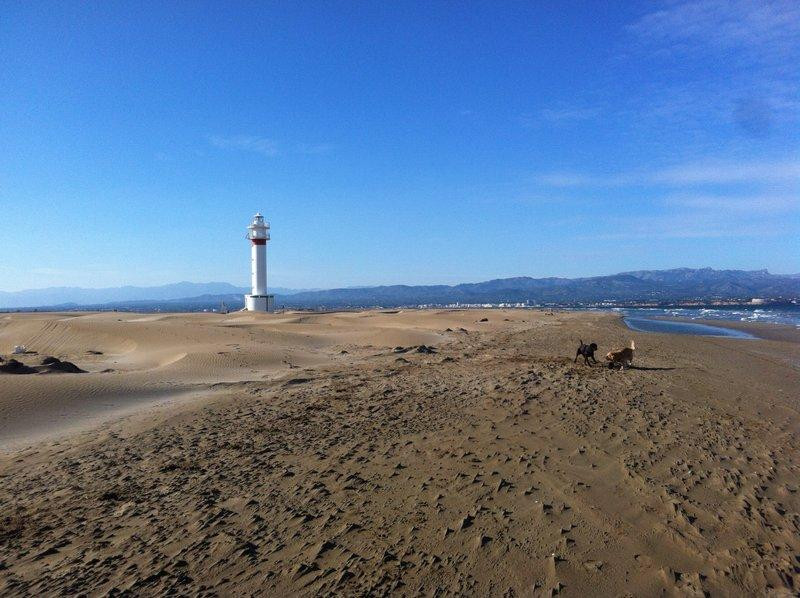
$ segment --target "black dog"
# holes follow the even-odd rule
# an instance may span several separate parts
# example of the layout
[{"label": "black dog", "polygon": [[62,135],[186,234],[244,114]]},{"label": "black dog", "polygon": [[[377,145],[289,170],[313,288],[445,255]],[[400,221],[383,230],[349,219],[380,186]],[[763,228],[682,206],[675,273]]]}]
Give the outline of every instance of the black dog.
[{"label": "black dog", "polygon": [[597,344],[593,343],[588,345],[583,343],[581,339],[580,345],[577,351],[574,364],[579,356],[583,356],[586,364],[591,365],[588,358],[591,358],[594,363],[598,363],[594,356],[594,354],[597,349]]}]

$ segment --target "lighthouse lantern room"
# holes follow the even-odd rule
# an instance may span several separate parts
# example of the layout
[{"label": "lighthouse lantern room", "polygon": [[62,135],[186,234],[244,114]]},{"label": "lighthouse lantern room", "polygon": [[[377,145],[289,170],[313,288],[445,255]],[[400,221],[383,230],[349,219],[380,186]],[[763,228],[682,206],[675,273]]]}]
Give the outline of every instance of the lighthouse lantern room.
[{"label": "lighthouse lantern room", "polygon": [[274,296],[267,294],[267,278],[266,245],[270,238],[270,227],[261,214],[257,212],[248,228],[247,237],[250,241],[251,247],[251,294],[245,295],[245,306],[248,311],[254,311],[267,312],[273,309]]}]

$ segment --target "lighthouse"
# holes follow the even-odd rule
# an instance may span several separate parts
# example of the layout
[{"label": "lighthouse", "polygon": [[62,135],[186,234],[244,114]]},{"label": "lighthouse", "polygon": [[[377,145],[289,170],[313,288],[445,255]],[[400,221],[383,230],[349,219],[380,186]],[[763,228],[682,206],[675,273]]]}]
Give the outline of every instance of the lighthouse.
[{"label": "lighthouse", "polygon": [[274,295],[267,295],[267,279],[266,246],[267,242],[270,238],[269,224],[265,222],[264,217],[257,212],[249,226],[246,238],[250,240],[251,250],[251,294],[245,295],[245,306],[248,311],[268,312],[272,310]]}]

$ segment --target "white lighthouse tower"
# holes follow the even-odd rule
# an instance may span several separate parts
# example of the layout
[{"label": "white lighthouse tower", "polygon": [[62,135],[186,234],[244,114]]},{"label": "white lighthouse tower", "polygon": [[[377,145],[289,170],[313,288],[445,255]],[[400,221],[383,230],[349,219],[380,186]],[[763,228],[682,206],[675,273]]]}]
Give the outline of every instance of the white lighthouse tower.
[{"label": "white lighthouse tower", "polygon": [[248,311],[258,311],[263,312],[272,311],[274,296],[267,294],[267,279],[266,246],[267,242],[270,238],[269,224],[264,221],[264,217],[257,212],[248,228],[247,238],[251,241],[251,294],[245,295],[245,306]]}]

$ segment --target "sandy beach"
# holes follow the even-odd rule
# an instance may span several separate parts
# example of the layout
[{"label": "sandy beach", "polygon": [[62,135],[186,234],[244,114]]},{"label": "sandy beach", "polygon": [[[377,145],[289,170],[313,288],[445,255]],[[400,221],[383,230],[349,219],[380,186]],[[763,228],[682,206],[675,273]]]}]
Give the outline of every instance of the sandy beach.
[{"label": "sandy beach", "polygon": [[[329,313],[231,314],[38,313],[0,314],[0,355],[7,359],[16,344],[35,352],[17,358],[32,365],[51,355],[88,370],[82,374],[0,375],[0,591],[3,596],[74,594],[187,595],[557,595],[792,595],[800,592],[800,331],[786,327],[744,326],[763,339],[747,340],[631,332],[612,314],[521,310],[401,310]],[[635,369],[614,372],[603,366],[603,354],[636,339]],[[599,344],[597,367],[573,362],[579,338]]]}]

